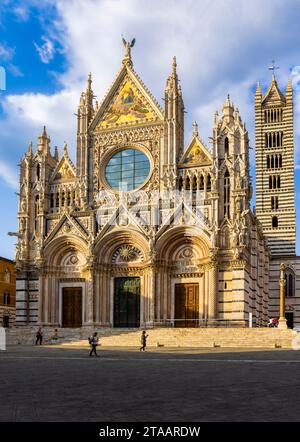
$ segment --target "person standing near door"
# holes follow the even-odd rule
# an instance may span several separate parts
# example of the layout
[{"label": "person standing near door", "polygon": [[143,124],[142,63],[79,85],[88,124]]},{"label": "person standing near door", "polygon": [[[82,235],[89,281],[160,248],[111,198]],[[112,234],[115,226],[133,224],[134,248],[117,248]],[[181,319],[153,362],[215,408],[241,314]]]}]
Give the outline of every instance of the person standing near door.
[{"label": "person standing near door", "polygon": [[42,328],[40,327],[37,332],[36,336],[36,340],[35,345],[38,345],[38,342],[41,346],[42,345],[43,335]]},{"label": "person standing near door", "polygon": [[98,356],[96,349],[99,341],[98,335],[97,337],[97,332],[94,332],[93,336],[90,337],[89,341],[91,345],[92,348],[89,355],[90,357],[94,353],[97,358]]}]

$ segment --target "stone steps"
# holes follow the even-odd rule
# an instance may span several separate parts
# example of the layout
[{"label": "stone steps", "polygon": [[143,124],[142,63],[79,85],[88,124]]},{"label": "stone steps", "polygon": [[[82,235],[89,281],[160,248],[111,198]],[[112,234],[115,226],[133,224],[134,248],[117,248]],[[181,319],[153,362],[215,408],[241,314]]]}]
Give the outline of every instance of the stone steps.
[{"label": "stone steps", "polygon": [[[147,330],[148,337],[147,344],[150,347],[157,347],[161,346],[168,347],[222,347],[269,348],[279,347],[286,348],[291,348],[294,335],[293,330],[256,329],[215,329],[211,328],[207,329],[183,329],[161,328],[155,329]],[[104,333],[99,332],[100,344],[105,347],[140,347],[140,341],[141,331],[124,332],[124,330],[117,332],[111,329]],[[89,345],[86,339],[62,344],[63,346],[78,347],[84,347]]]},{"label": "stone steps", "polygon": [[[209,348],[214,347],[243,348],[273,348],[277,347],[288,348],[292,348],[292,341],[296,333],[291,330],[282,330],[266,328],[188,328],[161,328],[147,329],[148,339],[146,344],[150,347],[182,347]],[[93,331],[97,331],[100,339],[100,344],[104,347],[140,347],[141,329],[129,329],[103,328],[89,329],[85,328],[77,329],[65,329],[57,328],[58,339],[53,341],[54,328],[48,327],[43,328],[44,337],[43,342],[46,344],[57,344],[63,347],[88,347],[88,337]],[[7,345],[15,344],[30,345],[34,345],[37,327],[18,327],[7,330]]]}]

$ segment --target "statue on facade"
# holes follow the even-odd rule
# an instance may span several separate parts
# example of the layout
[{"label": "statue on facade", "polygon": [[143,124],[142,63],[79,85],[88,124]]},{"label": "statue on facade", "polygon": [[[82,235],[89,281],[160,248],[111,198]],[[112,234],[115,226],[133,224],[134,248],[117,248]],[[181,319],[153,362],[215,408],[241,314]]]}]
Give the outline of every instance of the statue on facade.
[{"label": "statue on facade", "polygon": [[134,37],[131,42],[127,41],[122,37],[122,41],[125,48],[125,56],[123,60],[123,62],[126,61],[124,62],[128,61],[131,62],[131,49],[134,45],[136,41]]}]

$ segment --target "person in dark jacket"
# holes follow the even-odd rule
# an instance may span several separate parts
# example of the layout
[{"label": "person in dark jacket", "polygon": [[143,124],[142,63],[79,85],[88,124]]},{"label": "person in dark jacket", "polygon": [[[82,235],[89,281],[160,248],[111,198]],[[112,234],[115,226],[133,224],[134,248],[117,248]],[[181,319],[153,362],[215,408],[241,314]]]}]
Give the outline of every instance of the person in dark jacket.
[{"label": "person in dark jacket", "polygon": [[99,339],[97,335],[97,331],[96,333],[95,331],[92,337],[91,335],[90,342],[92,348],[89,355],[90,357],[94,353],[97,358],[98,356],[96,349],[97,345],[98,345]]},{"label": "person in dark jacket", "polygon": [[140,351],[146,351],[146,347],[148,335],[146,335],[146,331],[145,330],[142,332],[141,339],[141,344],[142,346],[140,347]]},{"label": "person in dark jacket", "polygon": [[37,332],[36,336],[36,340],[35,344],[36,346],[39,342],[41,346],[42,343],[43,337],[43,335],[42,328],[40,327]]}]

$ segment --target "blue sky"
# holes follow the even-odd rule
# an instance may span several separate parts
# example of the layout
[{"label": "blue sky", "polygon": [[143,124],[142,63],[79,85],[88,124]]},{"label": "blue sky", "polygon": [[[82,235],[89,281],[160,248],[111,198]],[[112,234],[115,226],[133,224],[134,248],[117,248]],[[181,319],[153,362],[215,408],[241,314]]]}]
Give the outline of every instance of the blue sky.
[{"label": "blue sky", "polygon": [[[14,257],[15,238],[7,236],[7,231],[17,231],[17,219],[18,164],[30,141],[35,144],[44,123],[52,141],[50,145],[62,148],[64,141],[68,142],[71,155],[74,159],[76,132],[75,114],[81,91],[85,88],[88,73],[92,71],[94,91],[99,102],[113,81],[119,68],[123,54],[121,33],[128,39],[136,37],[136,44],[133,50],[134,68],[161,104],[166,78],[171,69],[172,57],[176,55],[186,109],[186,142],[191,134],[191,125],[194,120],[198,121],[200,137],[209,145],[214,112],[221,109],[228,92],[246,122],[249,131],[251,146],[255,148],[253,103],[256,84],[260,80],[263,90],[267,88],[271,75],[267,68],[273,58],[280,67],[276,73],[280,87],[284,89],[289,76],[295,89],[295,120],[296,208],[298,212],[298,254],[300,242],[300,173],[300,94],[298,88],[300,77],[300,0],[244,0],[239,2],[231,0],[178,0],[150,1],[140,0],[70,0],[20,1],[2,0],[0,7],[0,65],[6,68],[8,88],[0,93],[0,256]],[[252,151],[252,165],[254,165],[254,151]]]}]

